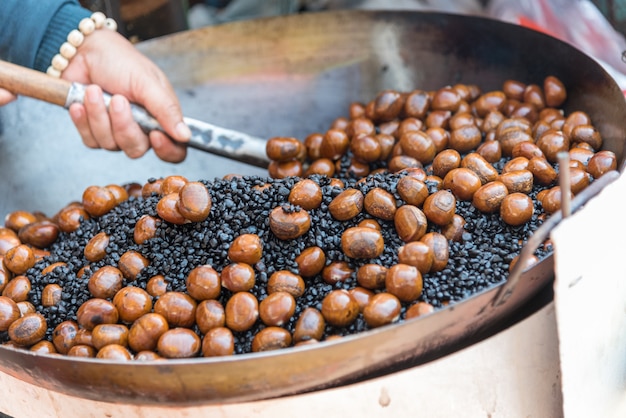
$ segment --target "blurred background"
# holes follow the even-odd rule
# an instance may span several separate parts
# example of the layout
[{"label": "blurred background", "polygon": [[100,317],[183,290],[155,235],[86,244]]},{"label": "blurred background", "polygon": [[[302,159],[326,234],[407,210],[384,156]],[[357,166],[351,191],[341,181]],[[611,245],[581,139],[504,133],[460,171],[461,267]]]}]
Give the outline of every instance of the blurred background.
[{"label": "blurred background", "polygon": [[391,1],[377,0],[149,0],[81,0],[82,5],[94,11],[100,10],[118,22],[120,32],[133,42],[137,42],[181,31],[240,20],[337,9],[381,9],[433,11],[476,15],[508,21],[545,32],[571,44],[599,61],[626,92],[626,65],[624,55],[626,48],[626,0],[395,0]]}]

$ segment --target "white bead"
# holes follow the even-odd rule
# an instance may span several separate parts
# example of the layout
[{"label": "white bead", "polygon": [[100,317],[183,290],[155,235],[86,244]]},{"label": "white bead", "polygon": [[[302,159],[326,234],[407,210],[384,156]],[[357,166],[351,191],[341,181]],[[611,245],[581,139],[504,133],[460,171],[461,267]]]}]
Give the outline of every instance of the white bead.
[{"label": "white bead", "polygon": [[84,39],[84,36],[79,30],[75,29],[68,34],[67,39],[68,43],[77,48],[81,45]]},{"label": "white bead", "polygon": [[84,18],[79,22],[78,29],[86,36],[94,32],[96,28],[95,24],[93,20],[89,18]]},{"label": "white bead", "polygon": [[107,18],[105,22],[105,27],[110,30],[115,31],[117,31],[118,25],[117,27],[117,23],[114,19],[110,18]]},{"label": "white bead", "polygon": [[102,28],[105,23],[106,19],[106,17],[104,13],[97,11],[92,14],[90,18],[95,24],[95,28],[98,29]]},{"label": "white bead", "polygon": [[64,57],[69,60],[74,57],[77,51],[76,47],[67,42],[65,42],[61,45],[60,50],[60,54]]},{"label": "white bead", "polygon": [[57,54],[53,57],[52,62],[52,67],[53,67],[58,70],[61,71],[65,70],[69,64],[69,61],[65,58],[59,54]]},{"label": "white bead", "polygon": [[56,69],[52,66],[49,66],[46,72],[49,75],[56,78],[60,78],[62,72]]}]

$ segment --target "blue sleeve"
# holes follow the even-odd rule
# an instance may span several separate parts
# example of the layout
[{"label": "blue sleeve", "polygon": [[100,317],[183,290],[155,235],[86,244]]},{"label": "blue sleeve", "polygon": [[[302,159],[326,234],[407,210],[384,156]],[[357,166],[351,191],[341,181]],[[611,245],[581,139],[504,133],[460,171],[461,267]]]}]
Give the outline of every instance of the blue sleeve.
[{"label": "blue sleeve", "polygon": [[52,57],[58,52],[61,45],[66,39],[67,35],[72,29],[76,29],[81,19],[91,15],[90,11],[80,6],[77,0],[0,0],[0,58],[14,63],[41,71],[45,71],[50,64]]}]

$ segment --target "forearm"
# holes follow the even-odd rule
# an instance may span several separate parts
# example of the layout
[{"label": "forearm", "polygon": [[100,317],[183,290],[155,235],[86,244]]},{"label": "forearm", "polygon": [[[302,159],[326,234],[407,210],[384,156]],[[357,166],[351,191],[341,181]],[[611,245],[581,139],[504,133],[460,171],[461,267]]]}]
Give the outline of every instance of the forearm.
[{"label": "forearm", "polygon": [[81,7],[77,0],[0,0],[0,58],[24,66],[42,71],[45,71],[50,64],[52,57],[57,53],[60,46],[65,40],[68,33],[77,27],[80,20],[90,15],[89,11]]}]

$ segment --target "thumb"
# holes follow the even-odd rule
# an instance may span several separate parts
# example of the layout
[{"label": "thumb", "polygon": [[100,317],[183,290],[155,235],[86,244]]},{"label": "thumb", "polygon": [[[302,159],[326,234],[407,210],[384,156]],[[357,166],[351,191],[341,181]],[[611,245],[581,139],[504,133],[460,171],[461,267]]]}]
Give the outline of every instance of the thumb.
[{"label": "thumb", "polygon": [[13,94],[7,90],[3,89],[0,89],[0,106],[3,106],[15,100],[17,97]]}]

